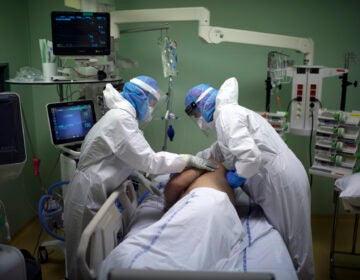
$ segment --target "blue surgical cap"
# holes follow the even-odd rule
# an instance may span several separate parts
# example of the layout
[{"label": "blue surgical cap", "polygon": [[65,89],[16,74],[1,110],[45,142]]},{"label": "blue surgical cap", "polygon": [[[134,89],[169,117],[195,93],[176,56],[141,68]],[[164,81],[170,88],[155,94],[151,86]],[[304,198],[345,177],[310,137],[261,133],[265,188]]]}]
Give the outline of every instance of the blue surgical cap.
[{"label": "blue surgical cap", "polygon": [[218,91],[210,86],[209,84],[199,84],[189,90],[185,98],[185,107],[189,106],[192,102],[196,102],[196,101],[200,96],[201,94],[207,90],[209,90],[209,91],[201,100],[196,103],[196,111],[201,114],[204,119],[208,122],[212,121],[213,114],[215,110],[215,101]]},{"label": "blue surgical cap", "polygon": [[151,100],[154,98],[159,101],[160,97],[160,91],[157,82],[153,78],[146,76],[139,76],[130,80],[130,82],[126,82],[123,89],[122,95],[126,100],[130,102],[137,112],[139,120],[143,120],[147,113]]}]

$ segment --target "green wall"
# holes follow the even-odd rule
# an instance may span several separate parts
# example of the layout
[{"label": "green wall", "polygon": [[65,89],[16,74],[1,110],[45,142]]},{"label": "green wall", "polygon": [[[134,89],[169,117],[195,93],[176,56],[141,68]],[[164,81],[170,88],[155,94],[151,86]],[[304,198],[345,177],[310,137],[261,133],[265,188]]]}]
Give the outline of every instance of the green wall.
[{"label": "green wall", "polygon": [[[50,136],[45,111],[45,104],[58,101],[56,86],[44,86],[10,85],[10,91],[18,93],[21,99],[23,110],[24,129],[26,140],[27,161],[22,174],[17,178],[0,184],[0,199],[4,202],[12,234],[15,233],[37,214],[37,205],[40,197],[52,183],[59,181],[59,170],[58,157],[59,153],[50,143]],[[1,39],[0,50],[0,63],[9,63],[9,78],[15,77],[21,67],[30,66],[41,70],[41,64],[38,39],[43,38],[51,39],[50,18],[50,12],[55,9],[64,10],[63,1],[34,1],[14,0],[16,1],[3,1],[0,11],[0,35]],[[41,161],[39,177],[34,176],[33,167],[33,157],[38,157]]]},{"label": "green wall", "polygon": [[[185,1],[181,0],[116,0],[117,9],[133,9],[202,6],[210,10],[210,25],[215,26],[301,37],[312,38],[315,44],[314,64],[329,67],[344,67],[344,53],[360,51],[360,41],[357,28],[360,22],[359,8],[360,2],[353,0],[340,2],[335,0],[323,1],[294,1],[278,0],[274,1],[202,0]],[[171,122],[175,129],[176,134],[173,142],[167,141],[167,151],[182,153],[195,153],[213,143],[214,137],[205,137],[187,117],[184,112],[184,97],[188,89],[199,83],[209,83],[214,87],[219,87],[227,77],[235,76],[239,82],[239,103],[256,111],[263,111],[265,107],[265,86],[267,54],[271,51],[281,51],[291,56],[297,64],[302,64],[303,55],[290,50],[234,43],[206,44],[197,37],[198,22],[169,22],[168,36],[178,42],[179,74],[174,78],[173,97],[173,111],[181,119]],[[25,113],[25,118],[29,128],[32,147],[27,143],[28,161],[23,173],[20,177],[0,185],[0,198],[6,205],[12,232],[16,231],[35,215],[35,209],[42,189],[59,180],[59,165],[57,161],[59,153],[51,144],[45,110],[45,104],[59,100],[55,86],[27,86],[11,85],[11,90],[20,93]],[[63,6],[63,1],[29,0],[4,1],[0,10],[0,63],[8,62],[10,66],[10,77],[14,77],[21,66],[30,66],[41,69],[38,39],[42,38],[51,39],[50,14],[51,10],[70,10]],[[143,74],[152,76],[157,79],[163,92],[168,92],[168,79],[163,77],[158,41],[161,35],[160,31],[138,33],[122,34],[117,45],[119,57],[132,59],[139,65],[135,68],[129,69],[121,68],[119,74],[126,80],[134,76]],[[332,213],[332,179],[314,176],[312,191],[312,212],[317,214]],[[326,78],[323,84],[322,103],[324,108],[338,109],[340,97],[340,80],[336,78]],[[308,170],[309,166],[309,137],[289,135],[287,143]],[[145,128],[145,134],[153,148],[158,151],[162,149],[164,142],[164,121],[154,121]],[[279,94],[282,101],[281,105],[275,105],[275,94],[271,100],[271,111],[286,110],[291,94],[291,85],[284,85]],[[348,87],[347,110],[359,110],[360,100],[359,89]],[[41,181],[32,174],[32,159],[34,155],[41,159]],[[349,78],[352,82],[360,77],[360,65],[353,62],[350,66]],[[156,26],[162,23],[121,24],[119,29]]]},{"label": "green wall", "polygon": [[[0,63],[9,63],[9,73],[10,77],[14,75],[19,68],[25,65],[29,65],[30,60],[29,43],[30,33],[27,1],[19,0],[7,1],[3,3],[0,12],[0,35],[1,39],[0,50]],[[39,190],[36,180],[32,174],[32,168],[28,153],[28,159],[22,174],[17,178],[0,184],[0,199],[4,202],[12,233],[17,231],[24,223],[36,214],[35,207],[35,202],[38,198]],[[33,115],[33,100],[30,87],[19,91],[10,87],[12,91],[18,92],[23,105],[24,114],[30,133],[30,138],[35,138]],[[27,142],[27,152],[30,148]]]},{"label": "green wall", "polygon": [[[125,1],[117,0],[117,10],[133,9],[202,6],[210,10],[210,25],[222,27],[308,38],[312,38],[315,47],[314,64],[329,67],[344,67],[345,52],[359,52],[360,42],[357,28],[360,22],[359,8],[360,1],[329,1],[325,2],[308,0],[295,2],[283,0],[269,1],[264,0],[252,1],[225,0],[221,1],[179,1]],[[170,28],[167,34],[178,43],[179,73],[174,80],[173,101],[173,110],[181,119],[171,123],[175,129],[176,135],[173,142],[168,143],[168,150],[181,153],[195,153],[209,145],[215,138],[206,138],[186,116],[184,112],[184,96],[189,89],[198,83],[209,83],[215,87],[219,87],[227,77],[235,76],[239,83],[239,103],[256,111],[263,111],[265,107],[265,86],[267,55],[269,51],[280,51],[286,53],[300,66],[303,62],[303,55],[291,50],[234,43],[207,44],[197,38],[197,22],[169,22]],[[160,31],[119,35],[119,55],[138,61],[138,68],[121,70],[121,75],[126,79],[139,74],[147,74],[157,78],[162,89],[167,92],[168,80],[162,76],[162,72],[158,39],[161,35]],[[312,198],[312,212],[317,214],[332,213],[332,201],[333,179],[313,175]],[[338,110],[340,101],[341,83],[338,77],[326,78],[323,82],[322,103],[324,108]],[[287,143],[308,170],[310,164],[309,153],[309,137],[288,135]],[[164,142],[163,122],[157,121],[147,126],[145,130],[147,137],[154,148],[160,150]],[[281,91],[271,97],[271,111],[281,110],[285,111],[291,96],[291,85],[283,85]],[[360,110],[360,97],[358,88],[348,87],[347,104],[347,111]],[[349,81],[360,80],[360,60],[350,63]],[[164,23],[142,23],[140,24],[121,24],[120,29],[155,26]],[[276,105],[275,97],[278,93],[282,101],[280,106]]]}]

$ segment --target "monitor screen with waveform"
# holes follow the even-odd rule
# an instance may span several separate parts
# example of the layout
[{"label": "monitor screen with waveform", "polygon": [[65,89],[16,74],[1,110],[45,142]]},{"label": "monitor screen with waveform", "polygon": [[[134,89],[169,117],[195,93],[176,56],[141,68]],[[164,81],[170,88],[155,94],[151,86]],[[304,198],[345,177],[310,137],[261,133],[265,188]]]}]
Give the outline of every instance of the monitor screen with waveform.
[{"label": "monitor screen with waveform", "polygon": [[87,134],[96,122],[95,112],[93,102],[90,100],[81,100],[83,101],[65,102],[48,104],[47,109],[52,141],[54,145],[72,145],[81,144]]},{"label": "monitor screen with waveform", "polygon": [[66,56],[85,56],[108,55],[110,54],[111,43],[110,38],[110,14],[103,12],[83,12],[61,11],[53,11],[51,14],[52,40],[53,44],[53,51],[55,55]]}]

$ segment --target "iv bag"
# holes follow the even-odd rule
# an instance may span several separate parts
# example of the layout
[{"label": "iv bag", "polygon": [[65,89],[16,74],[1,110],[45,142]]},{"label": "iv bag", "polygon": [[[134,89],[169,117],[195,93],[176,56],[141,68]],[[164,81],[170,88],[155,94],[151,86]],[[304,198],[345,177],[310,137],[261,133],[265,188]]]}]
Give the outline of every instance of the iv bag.
[{"label": "iv bag", "polygon": [[174,40],[170,40],[169,36],[165,36],[162,41],[161,44],[161,54],[163,70],[164,77],[175,76],[177,75],[177,64],[178,58],[176,53],[175,50],[177,46],[176,42]]}]

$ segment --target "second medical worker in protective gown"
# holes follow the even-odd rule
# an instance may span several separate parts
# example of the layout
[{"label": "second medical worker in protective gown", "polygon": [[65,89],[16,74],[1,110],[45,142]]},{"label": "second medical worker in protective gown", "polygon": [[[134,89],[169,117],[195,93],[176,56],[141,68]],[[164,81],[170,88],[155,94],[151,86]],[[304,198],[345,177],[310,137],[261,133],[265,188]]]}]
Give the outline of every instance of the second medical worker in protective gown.
[{"label": "second medical worker in protective gown", "polygon": [[67,268],[70,280],[79,279],[79,273],[76,263],[76,253],[82,232],[111,193],[116,189],[131,175],[134,170],[138,170],[152,174],[178,173],[188,166],[212,171],[216,167],[213,162],[189,155],[180,155],[167,152],[154,152],[144,137],[138,126],[138,120],[150,121],[153,107],[160,98],[160,93],[157,82],[149,76],[139,76],[126,83],[121,94],[113,88],[112,84],[107,84],[103,92],[106,105],[110,110],[97,122],[87,135],[82,146],[77,169],[69,187],[64,206],[64,221]]},{"label": "second medical worker in protective gown", "polygon": [[230,78],[224,82],[219,91],[206,84],[201,84],[190,89],[185,98],[186,112],[195,119],[200,128],[204,130],[211,128],[216,129],[217,141],[207,149],[196,155],[205,158],[215,158],[224,164],[229,171],[226,176],[229,183],[235,187],[246,181],[242,188],[246,191],[255,202],[260,205],[269,221],[280,233],[286,244],[299,278],[309,280],[314,278],[314,269],[312,245],[310,188],[307,174],[302,164],[267,120],[257,113],[239,105],[238,100],[238,84],[236,78]]}]

